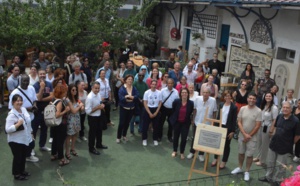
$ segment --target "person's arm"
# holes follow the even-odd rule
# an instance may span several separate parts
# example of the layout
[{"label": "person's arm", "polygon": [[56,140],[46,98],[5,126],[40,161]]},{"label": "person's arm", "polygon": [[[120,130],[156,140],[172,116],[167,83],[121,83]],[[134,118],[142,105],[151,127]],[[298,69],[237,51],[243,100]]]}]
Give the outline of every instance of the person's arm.
[{"label": "person's arm", "polygon": [[73,104],[69,99],[68,101],[68,105],[70,109],[71,113],[75,114],[81,109],[81,105],[78,105],[75,109],[73,105]]},{"label": "person's arm", "polygon": [[16,119],[18,117],[13,114],[9,114],[6,119],[5,130],[7,133],[11,133],[16,132],[19,127],[23,124],[24,120],[23,119],[19,119],[19,117],[16,123]]},{"label": "person's arm", "polygon": [[258,83],[259,82],[255,83],[254,89],[255,91],[256,96],[258,93]]},{"label": "person's arm", "polygon": [[100,104],[92,108],[92,101],[94,100],[88,99],[86,101],[85,111],[88,115],[89,114],[96,112],[94,111],[101,110],[105,107],[104,104]]},{"label": "person's arm", "polygon": [[152,113],[151,113],[149,108],[147,104],[148,104],[148,101],[146,100],[144,100],[144,107],[150,118],[152,118]]},{"label": "person's arm", "polygon": [[161,101],[160,101],[156,110],[154,114],[154,117],[157,116],[158,112],[159,113],[162,103]]},{"label": "person's arm", "polygon": [[239,90],[235,91],[232,93],[232,97],[233,97],[235,101],[236,99],[237,91]]},{"label": "person's arm", "polygon": [[201,86],[201,89],[200,96],[203,96],[203,91],[205,86],[203,86],[207,83],[203,83]]},{"label": "person's arm", "polygon": [[194,107],[193,113],[192,124],[196,125],[195,124],[195,117],[197,113],[197,111]]},{"label": "person's arm", "polygon": [[217,99],[218,97],[218,86],[215,84],[212,85],[215,87],[215,94],[214,98]]},{"label": "person's arm", "polygon": [[69,77],[69,82],[68,80],[69,84],[73,84],[73,77],[72,79],[73,74],[70,74]]},{"label": "person's arm", "polygon": [[61,112],[62,108],[62,101],[61,101],[57,104],[56,109],[56,113],[55,114],[56,118],[58,118],[64,115],[70,110],[69,106],[67,106],[63,112]]},{"label": "person's arm", "polygon": [[261,121],[256,121],[255,126],[249,134],[251,137],[256,134],[261,126]]},{"label": "person's arm", "polygon": [[44,81],[40,81],[40,87],[37,94],[36,94],[38,101],[42,101],[44,90],[46,85]]}]

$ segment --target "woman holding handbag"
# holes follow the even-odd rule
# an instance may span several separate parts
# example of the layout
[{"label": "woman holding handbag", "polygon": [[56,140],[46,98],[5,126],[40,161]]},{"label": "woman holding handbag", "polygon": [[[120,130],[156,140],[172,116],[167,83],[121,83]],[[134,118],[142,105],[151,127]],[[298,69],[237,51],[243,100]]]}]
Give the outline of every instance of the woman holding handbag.
[{"label": "woman holding handbag", "polygon": [[23,98],[19,94],[15,94],[12,98],[12,103],[13,107],[9,113],[6,119],[5,130],[7,134],[7,139],[13,155],[13,161],[12,172],[15,180],[27,180],[31,173],[25,172],[26,153],[28,150],[29,143],[33,140],[32,134],[31,121],[30,116],[26,109],[27,108],[22,107],[23,102]]},{"label": "woman holding handbag", "polygon": [[180,149],[180,153],[181,159],[185,159],[184,152],[186,144],[186,140],[188,135],[189,129],[194,108],[194,104],[193,101],[189,100],[189,92],[187,88],[182,88],[180,91],[180,99],[178,99],[174,100],[173,105],[172,103],[173,113],[171,117],[170,116],[170,121],[173,126],[174,134],[173,146],[173,150],[172,157],[175,157],[177,154],[178,143],[180,135],[181,135]]}]

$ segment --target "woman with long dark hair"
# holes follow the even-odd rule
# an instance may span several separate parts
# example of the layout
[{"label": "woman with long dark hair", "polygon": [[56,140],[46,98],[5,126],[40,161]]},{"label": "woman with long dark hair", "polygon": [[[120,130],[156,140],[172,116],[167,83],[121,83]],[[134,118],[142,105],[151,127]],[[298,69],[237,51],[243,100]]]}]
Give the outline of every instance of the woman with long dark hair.
[{"label": "woman with long dark hair", "polygon": [[[65,146],[66,150],[66,158],[70,160],[71,159],[70,153],[74,156],[78,156],[77,152],[75,150],[75,144],[78,134],[81,129],[80,118],[80,111],[84,111],[84,104],[80,102],[79,98],[78,97],[78,89],[76,85],[75,84],[71,84],[68,88],[67,98],[66,100],[70,108],[70,112],[68,115],[67,135]],[[71,148],[70,145],[70,140],[71,142]]]},{"label": "woman with long dark hair", "polygon": [[250,91],[253,89],[255,78],[255,72],[253,70],[253,65],[251,63],[247,63],[244,71],[242,72],[241,77],[241,83],[243,79],[244,80],[248,81],[247,82],[247,86],[246,88],[249,92]]},{"label": "woman with long dark hair", "polygon": [[158,81],[157,82],[156,89],[159,90],[161,89],[161,79],[159,77],[159,73],[158,69],[154,68],[156,69],[153,69],[151,74],[150,77],[146,80],[146,84],[147,84],[149,88],[151,88],[151,84],[152,80]]},{"label": "woman with long dark hair", "polygon": [[29,149],[29,144],[33,139],[32,134],[31,121],[30,116],[26,109],[27,108],[22,107],[23,102],[23,98],[19,94],[15,94],[12,98],[12,103],[13,107],[9,113],[6,119],[5,130],[7,133],[7,139],[13,155],[12,173],[15,180],[27,180],[30,173],[26,172],[25,169],[26,158],[26,154]]},{"label": "woman with long dark hair", "polygon": [[278,113],[278,107],[274,105],[273,98],[274,100],[274,95],[270,92],[269,92],[264,95],[261,105],[262,115],[262,123],[261,127],[258,132],[257,137],[257,144],[258,154],[256,158],[254,158],[254,162],[256,162],[256,165],[261,166],[266,166],[267,164],[266,159],[268,155],[268,151],[270,142],[270,136],[269,132],[272,127],[270,126],[274,126]]},{"label": "woman with long dark hair", "polygon": [[[225,102],[220,104],[219,109],[219,114],[218,118],[220,118],[220,112],[222,108],[222,128],[227,128],[226,141],[225,140],[224,152],[223,156],[222,161],[219,168],[222,169],[224,168],[228,160],[230,153],[230,144],[231,140],[233,137],[237,123],[236,124],[237,118],[237,108],[232,102],[232,96],[231,92],[226,90],[223,94],[223,98]],[[215,154],[215,158],[211,165],[211,166],[215,166],[217,164],[217,160],[218,156],[216,155]]]},{"label": "woman with long dark hair", "polygon": [[173,146],[173,150],[172,157],[175,157],[177,154],[177,150],[178,146],[179,138],[181,135],[180,150],[180,155],[181,159],[185,159],[184,153],[185,147],[190,125],[191,123],[192,114],[194,109],[194,105],[193,101],[189,100],[189,90],[186,88],[182,88],[179,95],[180,99],[175,99],[172,105],[173,115],[170,117],[170,121],[173,126],[174,133]]}]

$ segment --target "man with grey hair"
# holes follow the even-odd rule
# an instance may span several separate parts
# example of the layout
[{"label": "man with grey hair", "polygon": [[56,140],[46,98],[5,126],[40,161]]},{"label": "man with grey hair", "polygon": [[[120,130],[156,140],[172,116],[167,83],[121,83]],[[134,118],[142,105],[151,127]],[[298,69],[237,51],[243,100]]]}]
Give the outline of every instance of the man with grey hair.
[{"label": "man with grey hair", "polygon": [[179,62],[175,62],[174,67],[174,69],[169,71],[168,74],[170,79],[171,77],[174,81],[174,87],[175,89],[176,85],[180,83],[180,80],[183,75],[182,71],[180,71],[181,65]]},{"label": "man with grey hair", "polygon": [[218,90],[220,90],[220,80],[218,76],[218,70],[217,69],[213,69],[212,72],[212,76],[213,74],[214,79],[213,83],[217,85],[218,86]]},{"label": "man with grey hair", "polygon": [[[278,185],[285,177],[287,162],[289,154],[293,154],[293,145],[297,143],[300,138],[300,125],[299,120],[296,116],[292,114],[292,104],[286,100],[282,105],[282,114],[277,115],[276,121],[271,127],[269,131],[270,136],[273,136],[269,145],[268,158],[268,163],[267,172],[265,177],[259,178],[259,181],[272,182]],[[280,164],[278,170],[276,170],[276,164],[278,161]]]},{"label": "man with grey hair", "polygon": [[187,69],[183,71],[183,75],[186,76],[187,80],[187,84],[194,83],[196,78],[197,78],[197,72],[193,70],[193,66],[194,66],[193,62],[190,61],[187,65],[187,67],[186,65]]},{"label": "man with grey hair", "polygon": [[75,84],[77,80],[78,81],[84,81],[85,83],[85,87],[87,87],[87,78],[86,74],[80,71],[81,65],[82,64],[78,61],[75,61],[72,65],[72,67],[74,71],[71,75],[70,73],[69,80],[69,85],[71,84]]},{"label": "man with grey hair", "polygon": [[[193,138],[195,138],[196,127],[200,124],[203,123],[204,117],[205,117],[206,109],[208,109],[208,113],[207,117],[215,119],[216,117],[217,108],[216,99],[212,97],[210,97],[210,89],[208,88],[204,88],[202,94],[202,96],[199,96],[195,99],[194,104],[194,110],[192,123],[193,125]],[[193,148],[194,141],[192,141],[191,145],[190,152],[187,157],[189,159],[193,158],[195,151]],[[199,158],[200,162],[203,162],[204,160],[204,152],[199,152]],[[205,124],[210,124],[210,122],[206,122]]]}]

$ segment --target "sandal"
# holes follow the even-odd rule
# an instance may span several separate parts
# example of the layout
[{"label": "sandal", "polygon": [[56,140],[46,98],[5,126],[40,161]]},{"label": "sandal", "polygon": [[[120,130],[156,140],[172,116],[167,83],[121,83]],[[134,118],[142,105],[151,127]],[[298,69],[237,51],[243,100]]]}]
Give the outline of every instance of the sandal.
[{"label": "sandal", "polygon": [[78,156],[78,154],[75,150],[71,150],[70,153],[74,156]]},{"label": "sandal", "polygon": [[53,161],[57,160],[58,159],[58,155],[52,155],[50,160]]},{"label": "sandal", "polygon": [[217,162],[216,158],[211,164],[211,167],[215,167],[217,163]]},{"label": "sandal", "polygon": [[184,154],[181,154],[180,156],[181,160],[184,160],[185,158]]},{"label": "sandal", "polygon": [[225,162],[221,162],[221,165],[219,167],[220,169],[224,169],[226,165],[226,163]]},{"label": "sandal", "polygon": [[254,162],[258,162],[260,160],[258,158],[254,158],[253,161]]},{"label": "sandal", "polygon": [[65,154],[65,157],[69,160],[73,159],[72,158],[70,154]]},{"label": "sandal", "polygon": [[172,155],[173,158],[177,156],[177,153],[175,152],[173,152]]},{"label": "sandal", "polygon": [[69,164],[71,162],[69,160],[65,159],[61,159],[59,163],[59,166],[64,166]]}]

